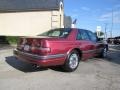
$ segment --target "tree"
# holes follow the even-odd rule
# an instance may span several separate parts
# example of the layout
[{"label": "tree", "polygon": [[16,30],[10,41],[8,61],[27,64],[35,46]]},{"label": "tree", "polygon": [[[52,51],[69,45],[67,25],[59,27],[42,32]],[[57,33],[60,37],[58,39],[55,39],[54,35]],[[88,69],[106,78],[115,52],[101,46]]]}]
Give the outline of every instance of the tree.
[{"label": "tree", "polygon": [[[100,36],[103,36],[104,34],[105,33],[101,31],[100,34]],[[94,32],[95,35],[97,35],[97,32]]]}]

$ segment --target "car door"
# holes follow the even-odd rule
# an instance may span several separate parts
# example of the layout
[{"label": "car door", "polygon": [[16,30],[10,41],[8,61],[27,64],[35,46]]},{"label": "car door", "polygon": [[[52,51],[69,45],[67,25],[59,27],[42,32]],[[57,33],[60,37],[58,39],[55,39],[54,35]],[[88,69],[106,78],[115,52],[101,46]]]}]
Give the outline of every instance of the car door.
[{"label": "car door", "polygon": [[95,56],[97,52],[98,46],[99,48],[100,43],[97,42],[97,37],[93,32],[89,31],[87,31],[88,37],[89,35],[90,40],[92,43],[93,48],[92,49],[93,53],[92,51],[93,56]]},{"label": "car door", "polygon": [[77,41],[79,44],[80,49],[82,50],[83,58],[86,59],[90,58],[94,55],[95,45],[91,40],[86,30],[84,30],[80,29],[79,31],[78,29],[77,40]]}]

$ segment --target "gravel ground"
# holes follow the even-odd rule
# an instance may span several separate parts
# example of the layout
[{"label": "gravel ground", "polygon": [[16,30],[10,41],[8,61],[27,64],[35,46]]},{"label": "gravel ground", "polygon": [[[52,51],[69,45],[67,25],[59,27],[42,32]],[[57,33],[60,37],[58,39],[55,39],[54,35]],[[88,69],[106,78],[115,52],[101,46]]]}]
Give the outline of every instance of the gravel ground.
[{"label": "gravel ground", "polygon": [[75,72],[69,73],[64,72],[60,69],[51,67],[52,68],[34,68],[29,64],[20,61],[15,59],[13,56],[12,52],[13,48],[7,48],[0,50],[0,90],[120,90],[120,50],[115,48],[119,46],[114,46],[112,45],[107,58],[103,59],[97,58],[89,59],[88,61],[80,62],[80,64],[78,68]]}]

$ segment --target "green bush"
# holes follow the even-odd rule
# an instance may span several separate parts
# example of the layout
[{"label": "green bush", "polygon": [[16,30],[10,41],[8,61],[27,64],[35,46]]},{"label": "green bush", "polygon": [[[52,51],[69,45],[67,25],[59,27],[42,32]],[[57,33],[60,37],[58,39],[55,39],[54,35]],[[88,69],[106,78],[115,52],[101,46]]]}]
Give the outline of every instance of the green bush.
[{"label": "green bush", "polygon": [[6,39],[7,40],[9,44],[17,44],[19,37],[15,36],[7,36]]}]

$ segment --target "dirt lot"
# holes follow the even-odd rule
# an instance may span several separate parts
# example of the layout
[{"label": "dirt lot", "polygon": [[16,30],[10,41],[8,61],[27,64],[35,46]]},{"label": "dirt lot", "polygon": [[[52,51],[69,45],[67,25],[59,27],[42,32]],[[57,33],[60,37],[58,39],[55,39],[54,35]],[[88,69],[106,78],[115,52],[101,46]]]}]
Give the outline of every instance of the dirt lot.
[{"label": "dirt lot", "polygon": [[50,68],[34,68],[29,64],[19,61],[14,58],[12,53],[13,47],[8,48],[0,49],[0,90],[120,90],[120,46],[109,45],[111,47],[107,58],[103,59],[97,58],[89,59],[89,60],[84,62],[80,62],[80,64],[78,68],[75,72],[69,73],[64,72],[60,69]]}]

